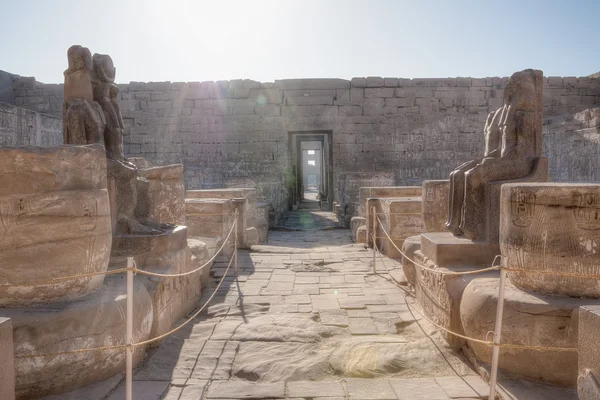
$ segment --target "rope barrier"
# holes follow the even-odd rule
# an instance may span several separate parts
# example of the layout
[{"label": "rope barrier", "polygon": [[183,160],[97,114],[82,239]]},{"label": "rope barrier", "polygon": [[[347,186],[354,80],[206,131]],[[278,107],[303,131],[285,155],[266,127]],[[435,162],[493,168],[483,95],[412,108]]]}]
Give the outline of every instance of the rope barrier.
[{"label": "rope barrier", "polygon": [[106,275],[121,274],[119,273],[127,272],[130,268],[119,268],[121,269],[109,270],[102,272],[98,272],[82,274],[68,276],[56,278],[52,278],[47,280],[36,281],[28,283],[21,283],[6,285],[1,286],[13,286],[17,287],[32,286],[63,282],[64,281],[79,279],[97,276]]},{"label": "rope barrier", "polygon": [[226,276],[230,268],[233,263],[234,257],[232,257],[229,262],[228,266],[219,283],[205,304],[188,319],[183,323],[176,328],[157,337],[133,344],[133,347],[137,347],[141,346],[157,341],[166,337],[176,332],[185,326],[191,321],[199,315],[208,305],[212,299],[216,294],[223,283]]},{"label": "rope barrier", "polygon": [[[15,355],[15,359],[21,359],[45,357],[65,355],[108,350],[118,350],[133,347],[133,348],[140,347],[145,345],[162,339],[176,332],[182,328],[201,313],[205,309],[216,294],[223,283],[227,274],[235,258],[232,256],[225,272],[219,283],[204,305],[183,323],[170,331],[156,337],[140,342],[130,344],[98,347],[78,349],[77,350],[58,352],[49,353],[19,354]],[[136,270],[136,268],[132,268],[132,270]]]},{"label": "rope barrier", "polygon": [[[399,253],[408,260],[420,268],[438,274],[458,276],[465,275],[470,275],[482,273],[490,271],[500,270],[502,267],[493,265],[493,263],[491,267],[470,271],[465,271],[461,272],[441,270],[427,267],[419,263],[415,260],[406,255],[392,240],[380,221],[379,217],[376,218],[382,230],[387,237],[388,240]],[[501,256],[496,256],[494,263],[499,257]]]},{"label": "rope barrier", "polygon": [[386,216],[393,215],[418,215],[422,216],[424,214],[420,213],[375,213],[375,215],[382,215]]},{"label": "rope barrier", "polygon": [[235,215],[235,213],[229,213],[225,214],[223,213],[219,214],[213,213],[187,213],[185,214],[186,218],[188,216],[229,216],[234,217]]},{"label": "rope barrier", "polygon": [[152,272],[136,268],[122,268],[113,270],[109,270],[102,272],[98,272],[74,275],[31,282],[29,283],[20,283],[1,286],[11,286],[20,287],[33,286],[58,283],[70,280],[88,278],[98,276],[118,274],[131,271],[145,275],[160,277],[177,277],[190,275],[203,269],[216,259],[227,243],[237,225],[237,220],[235,220],[228,234],[224,240],[221,246],[210,259],[201,266],[193,270],[182,273],[165,274]]},{"label": "rope barrier", "polygon": [[469,341],[486,345],[490,347],[497,346],[501,348],[505,348],[529,350],[540,351],[547,351],[570,352],[577,352],[579,348],[567,347],[534,346],[513,344],[501,343],[497,345],[494,342],[487,340],[478,339],[459,334],[444,327],[434,322],[428,318],[415,307],[406,301],[406,304],[411,310],[416,312],[424,319],[436,327],[452,335]]},{"label": "rope barrier", "polygon": [[237,221],[234,221],[230,230],[228,234],[223,243],[219,249],[206,263],[199,267],[193,270],[182,273],[170,274],[166,274],[150,272],[145,270],[138,269],[137,267],[133,269],[135,272],[146,275],[150,276],[161,277],[175,277],[186,276],[194,273],[199,271],[204,268],[208,265],[215,260],[225,246],[229,239],[232,233],[237,226]]},{"label": "rope barrier", "polygon": [[[504,268],[499,265],[494,265],[496,261],[500,256],[496,256],[491,267],[472,271],[459,272],[451,271],[441,271],[424,266],[407,256],[404,252],[397,247],[383,226],[379,218],[380,217],[376,217],[379,224],[386,237],[379,237],[388,239],[400,254],[420,268],[437,273],[448,275],[463,275],[476,274],[493,270],[497,270],[504,269],[508,271],[532,273],[543,273],[549,275],[554,275],[580,277],[593,277],[600,280],[600,276],[596,275],[568,273],[561,273],[552,271],[534,270],[529,270],[513,268]],[[415,311],[424,319],[436,327],[452,335],[463,339],[472,342],[483,344],[490,347],[508,348],[513,349],[540,351],[574,352],[578,352],[578,348],[568,347],[533,346],[525,345],[502,343],[495,344],[494,342],[470,337],[460,334],[440,325],[428,318],[405,300],[405,302],[410,311]],[[383,259],[380,252],[379,253],[383,264]],[[375,247],[373,251],[377,250]]]},{"label": "rope barrier", "polygon": [[[141,342],[128,344],[85,348],[68,351],[45,353],[23,354],[16,354],[14,359],[23,359],[45,357],[50,357],[91,352],[130,349],[134,349],[162,339],[176,332],[182,328],[201,313],[205,309],[221,287],[230,268],[237,256],[237,244],[236,247],[223,276],[215,289],[204,305],[183,323],[177,327],[159,336]],[[82,274],[57,278],[25,284],[12,286],[22,286],[60,282],[73,279],[78,279],[102,275],[108,275],[117,274],[130,271],[152,276],[165,277],[174,277],[190,275],[204,268],[212,262],[221,252],[237,227],[237,219],[236,219],[218,251],[203,265],[191,271],[175,274],[163,274],[155,273],[139,269],[135,266],[97,273]]]}]

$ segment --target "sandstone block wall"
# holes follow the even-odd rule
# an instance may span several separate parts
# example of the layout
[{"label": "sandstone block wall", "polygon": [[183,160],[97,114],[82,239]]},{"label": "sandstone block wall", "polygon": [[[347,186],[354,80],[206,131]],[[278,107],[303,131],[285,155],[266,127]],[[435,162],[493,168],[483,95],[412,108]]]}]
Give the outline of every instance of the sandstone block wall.
[{"label": "sandstone block wall", "polygon": [[26,145],[47,147],[60,145],[63,141],[62,130],[62,120],[50,115],[46,115],[10,104],[0,102],[0,146],[22,146]]},{"label": "sandstone block wall", "polygon": [[[334,187],[340,188],[339,179],[347,179],[348,173],[381,175],[392,174],[394,185],[420,185],[423,180],[445,178],[456,166],[481,154],[483,150],[483,123],[488,113],[502,105],[503,90],[508,78],[480,78],[411,79],[368,77],[349,80],[333,79],[292,79],[263,83],[250,80],[237,80],[213,82],[133,82],[121,85],[121,107],[126,126],[125,151],[130,156],[142,156],[157,164],[180,162],[184,163],[186,187],[192,189],[231,187],[257,187],[259,198],[269,200],[279,215],[287,206],[287,190],[284,184],[284,168],[290,164],[289,137],[290,132],[332,132]],[[547,77],[544,90],[544,114],[546,118],[580,111],[600,105],[600,78]],[[14,102],[18,106],[61,117],[63,85],[43,84],[31,78],[20,77],[13,80]],[[566,144],[562,157],[550,158],[551,170],[561,171],[576,162],[577,155]],[[575,171],[570,180],[579,180]]]}]

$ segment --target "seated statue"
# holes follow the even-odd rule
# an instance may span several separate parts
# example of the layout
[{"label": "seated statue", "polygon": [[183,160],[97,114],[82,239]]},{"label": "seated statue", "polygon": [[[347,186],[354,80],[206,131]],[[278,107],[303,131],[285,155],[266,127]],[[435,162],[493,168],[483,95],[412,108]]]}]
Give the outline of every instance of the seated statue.
[{"label": "seated statue", "polygon": [[89,50],[81,46],[73,46],[68,50],[69,68],[65,73],[65,100],[64,143],[69,144],[82,144],[101,143],[106,148],[108,179],[114,181],[113,195],[116,210],[111,210],[116,220],[115,233],[126,234],[159,234],[172,226],[172,225],[155,223],[151,221],[141,221],[136,216],[136,209],[138,205],[138,185],[143,187],[145,181],[139,177],[137,166],[126,159],[123,150],[123,120],[118,102],[119,88],[114,82],[116,69],[110,56],[97,54],[92,57]]},{"label": "seated statue", "polygon": [[91,80],[92,68],[92,57],[89,49],[76,45],[68,49],[68,69],[64,72],[65,82],[64,86],[63,125],[63,143],[68,144],[76,144],[81,145],[97,143],[104,144],[104,130],[106,123],[101,106],[94,99]]},{"label": "seated statue", "polygon": [[489,241],[491,236],[498,237],[489,232],[498,226],[487,227],[486,223],[491,219],[487,214],[491,212],[498,214],[498,210],[490,210],[486,195],[490,195],[488,185],[500,181],[508,181],[527,177],[534,171],[541,156],[542,148],[542,100],[543,76],[541,71],[528,69],[512,75],[504,90],[504,106],[488,116],[485,127],[486,148],[483,159],[470,161],[457,168],[450,176],[449,214],[446,226],[455,235],[463,235],[472,240]]}]

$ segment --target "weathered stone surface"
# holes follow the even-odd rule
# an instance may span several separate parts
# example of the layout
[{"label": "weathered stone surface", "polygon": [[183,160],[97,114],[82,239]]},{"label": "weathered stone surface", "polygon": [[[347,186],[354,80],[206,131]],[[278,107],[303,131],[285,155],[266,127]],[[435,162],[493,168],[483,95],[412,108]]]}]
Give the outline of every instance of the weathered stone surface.
[{"label": "weathered stone surface", "polygon": [[584,306],[579,309],[579,326],[578,345],[579,349],[578,364],[578,380],[577,384],[579,400],[592,400],[600,398],[600,350],[598,346],[598,336],[600,332],[600,306]]},{"label": "weathered stone surface", "polygon": [[252,245],[256,244],[247,234],[253,235],[253,231],[247,229],[252,228],[256,229],[259,243],[263,243],[266,239],[268,230],[268,217],[265,203],[258,204],[257,199],[257,191],[253,188],[225,188],[223,189],[189,190],[185,193],[188,199],[228,199],[234,202],[233,211],[238,210],[238,238],[240,241],[240,247],[244,248],[248,248]]},{"label": "weathered stone surface", "polygon": [[[525,293],[508,282],[505,290],[504,325],[502,335],[502,342],[520,345],[556,347],[578,347],[579,306],[600,304],[599,300],[582,299]],[[501,349],[499,361],[501,369],[512,374],[545,383],[562,386],[575,387],[577,380],[577,352],[544,351],[515,349]],[[485,339],[488,332],[494,330],[499,281],[497,278],[478,278],[471,281],[464,292],[460,307],[460,311],[463,329],[467,336],[479,339]],[[486,363],[490,363],[492,350],[489,346],[473,342],[469,344],[478,359]]]},{"label": "weathered stone surface", "polygon": [[525,179],[531,181],[547,181],[547,169],[538,171],[542,149],[542,101],[543,79],[542,72],[537,70],[526,70],[513,74],[504,91],[505,106],[489,114],[484,129],[486,146],[483,159],[470,161],[458,167],[450,176],[448,229],[456,235],[464,235],[473,240],[487,241],[491,243],[497,242],[499,226],[497,210],[492,201],[498,197],[497,190],[486,189],[491,182]]},{"label": "weathered stone surface", "polygon": [[[186,218],[189,234],[192,238],[196,236],[213,238],[224,240],[234,224],[235,218],[234,212],[235,206],[232,200],[226,199],[188,198],[185,201]],[[231,255],[233,252],[233,238],[230,238],[225,247],[226,254]]]},{"label": "weathered stone surface", "polygon": [[[462,272],[471,270],[472,266],[449,263],[436,264],[430,259],[423,255],[423,250],[414,252],[414,260],[416,261],[415,294],[418,301],[426,315],[433,321],[443,327],[459,334],[464,334],[461,318],[461,304],[463,297],[463,293],[468,284],[476,277],[489,276],[497,276],[499,272],[495,271],[479,274],[452,276],[452,272]],[[442,331],[442,335],[453,348],[458,349],[464,344],[464,340],[455,336]],[[437,273],[418,267],[423,266],[430,269],[435,269],[441,273]],[[468,249],[461,249],[458,245],[459,251],[468,253]]]},{"label": "weathered stone surface", "polygon": [[352,236],[355,243],[361,243],[357,241],[357,233],[359,228],[364,226],[366,230],[366,218],[364,217],[360,217],[356,216],[351,218],[350,227],[352,232]]},{"label": "weathered stone surface", "polygon": [[[402,248],[404,240],[408,237],[425,231],[421,210],[422,206],[422,199],[419,197],[404,197],[400,198],[379,198],[380,208],[383,214],[378,216],[381,223],[378,223],[377,233],[379,248],[383,254],[391,258],[401,258],[401,253],[397,250]],[[391,242],[382,230],[385,229],[391,239]]]},{"label": "weathered stone surface", "polygon": [[402,257],[402,263],[404,274],[409,283],[414,286],[416,283],[416,277],[415,264],[410,260],[414,260],[414,253],[421,248],[421,235],[408,236],[404,241],[401,250],[406,255]]},{"label": "weathered stone surface", "polygon": [[0,317],[0,398],[10,400],[14,400],[15,396],[15,381],[14,360],[13,337],[13,330],[11,320],[7,318]]},{"label": "weathered stone surface", "polygon": [[443,232],[447,230],[446,223],[448,216],[448,200],[449,180],[428,180],[423,182],[422,189],[423,194],[422,199],[423,199],[422,206],[423,221],[427,232]]},{"label": "weathered stone surface", "polygon": [[277,398],[285,398],[285,386],[284,382],[266,383],[262,383],[238,381],[228,382],[230,381],[216,381],[209,387],[207,398],[210,399],[229,399],[233,398],[238,399],[254,399]]},{"label": "weathered stone surface", "polygon": [[[503,185],[501,200],[501,249],[505,267],[529,270],[541,270],[553,273],[575,273],[591,275],[600,275],[600,254],[597,248],[599,243],[597,233],[600,228],[600,185],[589,184],[532,183]],[[510,281],[522,290],[578,297],[600,298],[600,281],[595,279],[540,274],[533,272],[514,272],[509,272]]]},{"label": "weathered stone surface", "polygon": [[[178,225],[185,225],[185,187],[183,177],[184,169],[182,164],[175,164],[166,166],[144,167],[138,165],[139,176],[149,181],[148,189],[140,193],[136,213],[152,221],[160,223],[166,223]],[[131,159],[132,163],[136,163],[136,159]]]},{"label": "weathered stone surface", "polygon": [[474,242],[464,237],[457,237],[448,232],[429,232],[421,235],[421,254],[437,266],[442,267],[454,266],[469,267],[489,267],[500,252],[498,244],[489,244],[485,242]]},{"label": "weathered stone surface", "polygon": [[51,283],[40,283],[49,279],[86,273],[107,271],[111,242],[110,214],[106,184],[106,173],[104,153],[101,147],[95,146],[70,147],[64,146],[56,148],[0,148],[0,169],[4,172],[0,177],[0,273],[3,278],[0,282],[0,305],[13,306],[54,302],[78,298],[102,287],[103,276]]},{"label": "weathered stone surface", "polygon": [[[126,307],[125,280],[118,276],[107,276],[103,289],[83,298],[70,302],[68,308],[61,304],[32,308],[8,308],[0,309],[0,315],[11,318],[13,322],[15,354],[46,353],[69,351],[89,347],[98,347],[124,343],[126,325],[123,311]],[[122,349],[113,351],[92,352],[49,357],[15,359],[17,397],[24,398],[61,392],[106,378],[123,371],[125,367],[125,353]],[[143,285],[138,283],[134,285],[134,341],[148,340],[153,321],[151,298]],[[134,355],[136,364],[143,358],[144,352],[141,348]]]},{"label": "weathered stone surface", "polygon": [[288,397],[293,398],[302,398],[309,397],[307,398],[326,397],[344,397],[344,390],[342,385],[340,382],[332,381],[298,381],[294,382],[288,382],[287,387]]}]

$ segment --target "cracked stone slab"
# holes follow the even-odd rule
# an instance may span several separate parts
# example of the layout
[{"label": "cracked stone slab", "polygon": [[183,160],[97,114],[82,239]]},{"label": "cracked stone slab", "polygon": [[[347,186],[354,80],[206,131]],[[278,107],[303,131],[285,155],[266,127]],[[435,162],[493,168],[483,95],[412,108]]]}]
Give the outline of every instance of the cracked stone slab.
[{"label": "cracked stone slab", "polygon": [[296,381],[296,382],[287,382],[288,397],[295,398],[293,397],[304,398],[314,398],[323,397],[327,398],[334,397],[339,397],[343,398],[344,394],[344,389],[341,382],[333,381]]},{"label": "cracked stone slab", "polygon": [[261,383],[242,381],[219,381],[217,382],[212,382],[209,388],[207,396],[208,399],[256,399],[279,398],[285,398],[285,382]]},{"label": "cracked stone slab", "polygon": [[345,310],[321,310],[319,313],[320,318],[320,322],[324,325],[329,325],[343,327],[347,327],[349,323],[347,314]]}]

